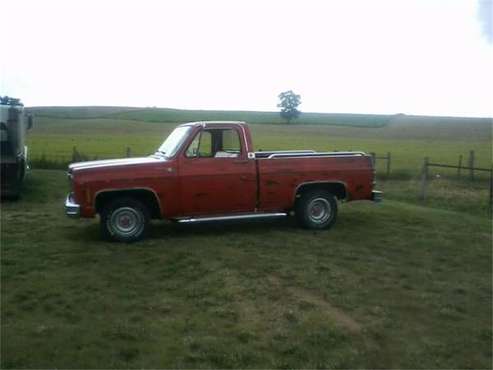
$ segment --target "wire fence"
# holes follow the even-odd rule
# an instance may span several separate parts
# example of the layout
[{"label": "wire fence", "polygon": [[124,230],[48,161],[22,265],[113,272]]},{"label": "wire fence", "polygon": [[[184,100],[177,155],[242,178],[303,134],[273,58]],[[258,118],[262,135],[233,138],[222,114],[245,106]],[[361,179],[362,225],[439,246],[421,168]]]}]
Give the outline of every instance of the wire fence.
[{"label": "wire fence", "polygon": [[70,163],[81,162],[99,160],[112,159],[124,157],[133,157],[131,147],[126,147],[122,152],[122,154],[108,155],[90,155],[81,152],[74,146],[71,154],[62,155],[52,154],[47,155],[44,153],[39,156],[31,156],[29,159],[30,166],[35,169],[66,169]]},{"label": "wire fence", "polygon": [[423,163],[421,174],[421,181],[419,198],[423,201],[425,201],[427,197],[427,190],[431,180],[430,172],[430,168],[444,168],[457,170],[457,177],[461,179],[462,170],[466,170],[468,173],[468,177],[470,181],[474,181],[476,177],[476,173],[478,172],[487,174],[489,178],[489,185],[488,202],[490,215],[493,211],[493,168],[484,168],[474,167],[475,159],[474,151],[471,151],[469,157],[468,166],[462,166],[462,156],[459,157],[458,165],[445,164],[441,163],[435,163],[431,162],[429,157],[425,157]]}]

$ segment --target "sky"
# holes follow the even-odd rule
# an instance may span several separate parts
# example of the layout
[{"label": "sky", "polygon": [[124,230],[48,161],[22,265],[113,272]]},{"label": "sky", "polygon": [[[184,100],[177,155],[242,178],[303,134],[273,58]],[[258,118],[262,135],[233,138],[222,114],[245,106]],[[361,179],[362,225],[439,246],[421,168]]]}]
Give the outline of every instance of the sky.
[{"label": "sky", "polygon": [[152,106],[191,109],[252,110],[276,111],[280,91],[291,90],[302,96],[300,110],[313,112],[394,113],[484,117],[493,115],[493,53],[492,0],[319,0],[206,0],[141,0],[137,1],[87,0],[0,0],[2,15],[0,25],[0,94],[21,98],[26,106],[70,105]]}]

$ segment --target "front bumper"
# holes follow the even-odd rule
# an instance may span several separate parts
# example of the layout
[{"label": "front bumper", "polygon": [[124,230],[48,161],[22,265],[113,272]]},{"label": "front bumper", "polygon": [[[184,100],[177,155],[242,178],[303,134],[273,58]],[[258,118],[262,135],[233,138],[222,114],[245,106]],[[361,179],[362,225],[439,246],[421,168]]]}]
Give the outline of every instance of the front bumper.
[{"label": "front bumper", "polygon": [[73,195],[71,192],[67,197],[65,203],[65,212],[68,217],[76,218],[80,217],[80,205],[76,203],[73,199]]},{"label": "front bumper", "polygon": [[383,192],[381,191],[373,190],[371,200],[374,202],[378,203],[382,201],[383,199]]}]

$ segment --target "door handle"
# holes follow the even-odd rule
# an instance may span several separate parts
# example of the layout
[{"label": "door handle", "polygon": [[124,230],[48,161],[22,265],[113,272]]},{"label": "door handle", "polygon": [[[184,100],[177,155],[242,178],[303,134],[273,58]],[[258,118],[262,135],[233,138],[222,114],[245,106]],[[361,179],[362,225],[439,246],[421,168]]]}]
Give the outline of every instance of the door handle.
[{"label": "door handle", "polygon": [[240,180],[244,181],[248,181],[248,176],[244,175],[240,175]]},{"label": "door handle", "polygon": [[246,160],[237,160],[232,163],[236,164],[246,164],[250,161]]}]

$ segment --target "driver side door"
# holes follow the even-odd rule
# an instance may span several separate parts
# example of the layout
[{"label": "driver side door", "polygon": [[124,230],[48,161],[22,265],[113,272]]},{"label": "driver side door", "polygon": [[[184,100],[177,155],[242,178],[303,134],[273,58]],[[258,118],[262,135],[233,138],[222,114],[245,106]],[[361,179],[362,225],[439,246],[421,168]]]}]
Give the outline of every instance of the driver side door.
[{"label": "driver side door", "polygon": [[180,158],[179,172],[180,186],[180,198],[183,216],[189,216],[253,212],[256,205],[256,174],[255,159],[247,159],[247,154],[241,140],[240,132],[235,128],[201,128]]}]

